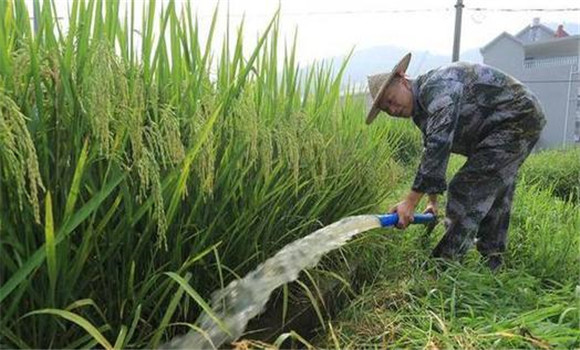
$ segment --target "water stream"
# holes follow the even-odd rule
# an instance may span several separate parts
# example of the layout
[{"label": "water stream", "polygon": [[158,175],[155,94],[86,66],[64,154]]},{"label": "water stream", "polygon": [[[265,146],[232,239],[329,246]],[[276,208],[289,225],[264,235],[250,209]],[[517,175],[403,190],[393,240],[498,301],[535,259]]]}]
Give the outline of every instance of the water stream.
[{"label": "water stream", "polygon": [[211,306],[214,314],[221,322],[221,326],[207,313],[203,313],[195,323],[202,331],[192,331],[182,336],[176,337],[169,342],[159,347],[166,349],[201,349],[216,348],[227,342],[234,341],[242,335],[249,321],[254,317],[261,313],[268,300],[271,293],[277,288],[296,279],[302,270],[315,266],[323,255],[343,245],[353,236],[371,229],[381,227],[381,223],[378,217],[374,215],[359,215],[345,218],[337,222],[316,231],[287,245],[273,256],[243,278],[232,282],[226,287],[213,293]]}]

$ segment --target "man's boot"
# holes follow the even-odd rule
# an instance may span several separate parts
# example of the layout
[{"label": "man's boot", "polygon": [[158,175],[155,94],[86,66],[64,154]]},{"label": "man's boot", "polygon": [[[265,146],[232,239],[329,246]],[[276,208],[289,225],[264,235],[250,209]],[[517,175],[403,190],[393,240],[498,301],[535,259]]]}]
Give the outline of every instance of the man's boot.
[{"label": "man's boot", "polygon": [[492,272],[497,272],[499,269],[503,264],[503,259],[501,254],[491,254],[491,255],[484,257],[486,265],[489,267]]}]

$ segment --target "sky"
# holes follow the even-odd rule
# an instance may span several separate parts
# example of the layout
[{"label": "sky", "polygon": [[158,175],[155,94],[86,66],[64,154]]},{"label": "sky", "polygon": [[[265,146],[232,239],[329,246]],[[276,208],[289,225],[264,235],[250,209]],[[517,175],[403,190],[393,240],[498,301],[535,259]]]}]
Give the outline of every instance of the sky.
[{"label": "sky", "polygon": [[[290,39],[298,27],[298,59],[304,63],[330,56],[339,56],[348,53],[351,48],[362,49],[370,47],[387,45],[404,47],[413,50],[427,50],[435,54],[452,54],[455,19],[455,0],[411,0],[405,1],[371,0],[283,0],[279,1],[265,0],[221,0],[220,5],[220,12],[225,16],[229,4],[230,17],[233,22],[239,21],[245,13],[246,32],[250,34],[255,33],[265,26],[279,5],[281,9],[281,34]],[[504,31],[515,34],[531,23],[534,17],[540,17],[540,22],[555,22],[578,27],[580,22],[580,11],[571,12],[523,11],[516,12],[498,11],[475,11],[468,8],[511,9],[543,9],[580,8],[579,2],[568,0],[510,0],[465,0],[462,20],[461,51],[482,47]],[[209,18],[217,1],[195,1],[201,17]]]},{"label": "sky", "polygon": [[[281,11],[280,37],[291,41],[297,29],[297,58],[300,63],[307,63],[333,56],[345,56],[353,47],[355,50],[378,46],[397,46],[414,50],[425,50],[435,54],[452,55],[456,0],[410,0],[404,1],[378,0],[196,0],[190,3],[198,16],[202,33],[208,30],[214,8],[219,7],[218,33],[225,33],[228,8],[231,31],[244,17],[246,46],[253,47],[257,33],[265,28],[279,6]],[[482,47],[504,31],[515,34],[531,23],[534,17],[539,17],[541,22],[548,23],[552,22],[564,24],[564,28],[575,27],[575,33],[580,25],[580,11],[554,11],[555,9],[580,8],[580,3],[575,0],[463,0],[464,6],[461,31],[461,51]],[[71,0],[56,0],[59,16],[66,17],[67,5]],[[134,0],[139,6],[146,0]],[[188,0],[176,0],[179,6]],[[477,12],[475,8],[485,8]],[[26,0],[30,5],[33,0]]]}]

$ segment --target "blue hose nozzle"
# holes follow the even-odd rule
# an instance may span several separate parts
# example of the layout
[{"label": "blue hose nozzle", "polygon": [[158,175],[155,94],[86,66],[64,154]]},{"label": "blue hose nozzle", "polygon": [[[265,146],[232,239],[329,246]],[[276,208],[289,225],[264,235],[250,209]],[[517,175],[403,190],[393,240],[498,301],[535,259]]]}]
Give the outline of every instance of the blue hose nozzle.
[{"label": "blue hose nozzle", "polygon": [[[390,214],[385,214],[376,216],[380,219],[381,227],[387,227],[396,225],[399,221],[399,217],[397,213]],[[434,222],[436,218],[434,214],[428,213],[424,214],[414,214],[414,220],[411,224],[426,224]]]}]

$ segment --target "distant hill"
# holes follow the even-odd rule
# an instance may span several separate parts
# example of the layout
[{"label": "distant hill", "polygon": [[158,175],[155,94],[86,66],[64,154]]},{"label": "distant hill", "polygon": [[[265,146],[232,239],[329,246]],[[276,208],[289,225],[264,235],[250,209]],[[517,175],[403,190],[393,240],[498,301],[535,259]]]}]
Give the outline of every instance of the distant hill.
[{"label": "distant hill", "polygon": [[[400,47],[386,45],[357,50],[352,55],[345,71],[343,82],[344,85],[349,84],[358,86],[366,84],[367,76],[388,71],[408,52],[412,52],[413,57],[407,72],[411,77],[451,62],[451,55],[439,55],[431,53],[428,51],[416,51]],[[478,48],[469,50],[460,53],[460,60],[470,62],[481,63],[483,60]],[[327,57],[322,60],[327,64],[331,64],[335,73],[339,68],[346,57],[344,56]],[[571,35],[577,35],[580,31],[580,25],[573,25],[569,23],[565,25],[565,30]],[[545,25],[555,30],[559,23],[545,23]],[[310,67],[306,66],[301,70],[306,70]],[[482,47],[488,43],[482,43]],[[498,31],[499,36],[502,31]]]},{"label": "distant hill", "polygon": [[[404,48],[392,46],[379,46],[355,51],[350,59],[344,74],[344,84],[348,83],[357,85],[362,84],[366,84],[367,76],[388,71],[408,52],[412,52],[413,57],[407,71],[410,76],[414,76],[425,72],[431,69],[447,64],[451,62],[451,56],[433,54],[427,51],[411,51]],[[464,52],[460,54],[460,60],[472,62],[483,62],[478,48]],[[327,64],[331,64],[335,72],[339,69],[346,56],[338,56],[322,59]],[[310,67],[305,67],[304,70],[308,69]]]}]

